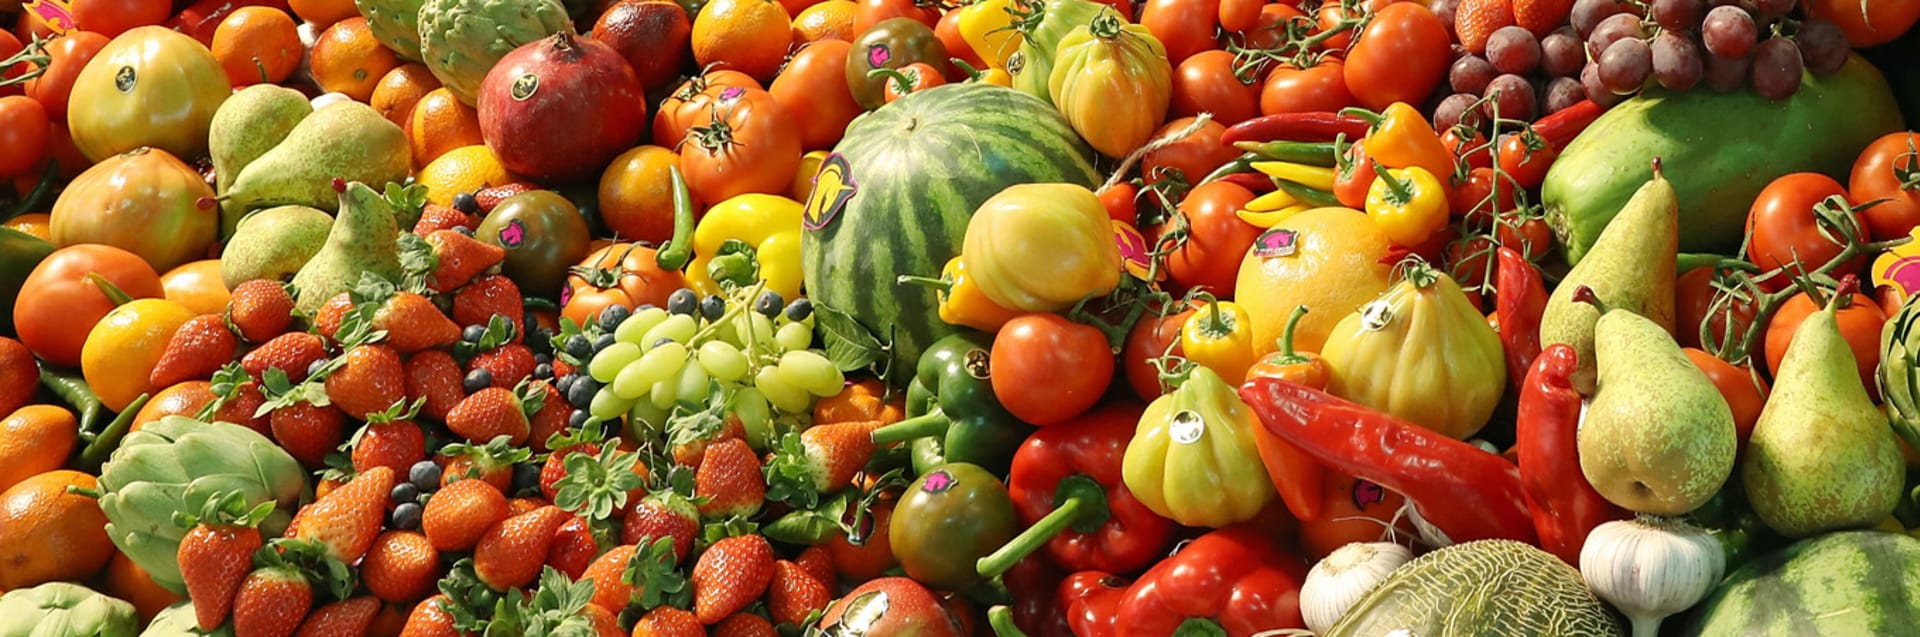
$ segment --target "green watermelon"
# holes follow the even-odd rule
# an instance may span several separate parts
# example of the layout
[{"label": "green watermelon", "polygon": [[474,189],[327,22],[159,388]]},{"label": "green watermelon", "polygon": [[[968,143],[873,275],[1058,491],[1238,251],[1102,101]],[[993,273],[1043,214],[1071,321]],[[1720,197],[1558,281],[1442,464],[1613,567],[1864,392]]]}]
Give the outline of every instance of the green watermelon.
[{"label": "green watermelon", "polygon": [[1903,534],[1874,531],[1852,531],[1822,535],[1798,542],[1772,554],[1756,559],[1728,576],[1707,599],[1688,613],[1681,634],[1702,637],[1736,636],[1749,637],[1817,635],[1853,636],[1910,635],[1920,632],[1920,540]]},{"label": "green watermelon", "polygon": [[[891,344],[888,378],[901,387],[911,380],[917,356],[933,341],[956,330],[939,319],[935,289],[897,283],[900,275],[938,276],[946,261],[957,255],[970,217],[982,203],[1008,186],[1027,183],[1072,183],[1093,188],[1101,179],[1090,162],[1092,152],[1057,111],[1041,100],[1009,88],[971,82],[945,85],[914,93],[854,120],[821,168],[805,210],[802,241],[806,292],[815,305],[824,307],[823,317],[848,316],[879,342]],[[841,338],[832,320],[821,321],[830,355]],[[859,358],[835,355],[842,367],[864,365]]]}]

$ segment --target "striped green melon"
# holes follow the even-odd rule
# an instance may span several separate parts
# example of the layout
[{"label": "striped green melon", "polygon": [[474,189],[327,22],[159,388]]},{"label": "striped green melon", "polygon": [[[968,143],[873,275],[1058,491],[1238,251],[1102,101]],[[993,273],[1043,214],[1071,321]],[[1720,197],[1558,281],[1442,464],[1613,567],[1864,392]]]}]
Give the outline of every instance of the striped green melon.
[{"label": "striped green melon", "polygon": [[1758,559],[1731,573],[1710,596],[1686,615],[1684,635],[1704,637],[1738,636],[1747,637],[1822,635],[1865,637],[1920,634],[1920,540],[1907,535],[1874,531],[1852,531],[1815,536]]},{"label": "striped green melon", "polygon": [[807,229],[803,234],[804,282],[811,301],[851,316],[883,343],[892,342],[889,378],[901,386],[911,379],[917,357],[932,341],[955,331],[938,317],[935,290],[897,283],[899,275],[938,276],[944,263],[957,254],[970,217],[984,201],[1012,184],[1065,182],[1091,187],[1099,183],[1089,149],[1057,111],[1039,99],[1008,88],[971,82],[940,86],[912,94],[854,120],[823,167],[806,209]]},{"label": "striped green melon", "polygon": [[1508,540],[1484,540],[1449,546],[1422,556],[1399,568],[1352,607],[1323,637],[1377,637],[1396,635],[1427,637],[1600,637],[1625,635],[1623,625],[1615,613],[1589,590],[1578,571],[1535,546]]}]

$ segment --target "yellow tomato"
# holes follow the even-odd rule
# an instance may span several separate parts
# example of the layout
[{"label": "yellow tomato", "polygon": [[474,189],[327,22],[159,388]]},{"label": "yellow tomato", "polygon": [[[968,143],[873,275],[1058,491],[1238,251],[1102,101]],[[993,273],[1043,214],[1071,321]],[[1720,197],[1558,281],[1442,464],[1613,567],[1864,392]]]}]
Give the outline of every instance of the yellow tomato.
[{"label": "yellow tomato", "polygon": [[0,225],[7,227],[44,240],[51,241],[50,224],[50,213],[31,213],[18,216]]},{"label": "yellow tomato", "polygon": [[155,392],[148,379],[152,369],[156,366],[174,332],[195,315],[179,303],[163,299],[139,299],[118,307],[108,313],[89,333],[81,354],[83,377],[109,410],[119,412],[140,395]]},{"label": "yellow tomato", "polygon": [[230,292],[223,279],[220,260],[208,259],[188,263],[175,268],[161,277],[166,299],[179,304],[194,314],[216,314],[224,311],[230,299]]}]

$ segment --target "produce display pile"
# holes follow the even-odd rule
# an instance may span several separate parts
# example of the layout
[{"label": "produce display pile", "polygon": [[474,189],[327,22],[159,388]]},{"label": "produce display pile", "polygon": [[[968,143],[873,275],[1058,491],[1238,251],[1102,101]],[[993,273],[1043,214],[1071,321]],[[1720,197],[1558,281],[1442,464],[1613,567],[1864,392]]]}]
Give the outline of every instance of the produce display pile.
[{"label": "produce display pile", "polygon": [[1417,637],[1908,635],[1920,613],[1920,328],[1920,35],[1920,2],[1824,0],[0,0],[0,637],[972,637]]}]

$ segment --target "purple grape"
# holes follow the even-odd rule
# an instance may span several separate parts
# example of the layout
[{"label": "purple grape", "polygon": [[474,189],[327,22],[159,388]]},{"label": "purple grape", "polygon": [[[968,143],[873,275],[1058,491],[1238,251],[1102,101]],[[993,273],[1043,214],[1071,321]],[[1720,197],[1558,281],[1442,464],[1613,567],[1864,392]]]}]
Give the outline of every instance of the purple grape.
[{"label": "purple grape", "polygon": [[1646,41],[1637,39],[1624,39],[1614,42],[1599,59],[1599,72],[1602,83],[1612,92],[1622,95],[1628,95],[1638,92],[1644,85],[1652,69],[1652,50]]},{"label": "purple grape", "polygon": [[1478,128],[1482,120],[1474,107],[1479,99],[1473,95],[1461,93],[1451,95],[1442,100],[1436,108],[1433,122],[1436,130],[1443,132],[1463,122],[1474,128]]},{"label": "purple grape", "polygon": [[1437,17],[1449,32],[1453,32],[1458,8],[1461,0],[1433,0],[1429,5],[1429,10]]},{"label": "purple grape", "polygon": [[1608,17],[1624,12],[1625,8],[1615,0],[1577,0],[1571,9],[1569,21],[1579,37],[1584,38],[1588,37],[1599,23]]},{"label": "purple grape", "polygon": [[1657,36],[1651,46],[1653,74],[1663,87],[1677,91],[1686,91],[1698,84],[1704,72],[1704,66],[1699,45],[1691,39],[1669,31]]},{"label": "purple grape", "polygon": [[1487,101],[1482,107],[1482,114],[1487,116],[1490,120],[1497,114],[1499,118],[1504,119],[1532,122],[1537,114],[1537,105],[1534,87],[1522,76],[1511,74],[1504,74],[1491,81],[1486,90]]},{"label": "purple grape", "polygon": [[1785,38],[1775,37],[1759,44],[1755,50],[1751,75],[1751,82],[1756,92],[1765,97],[1775,100],[1786,99],[1796,93],[1801,84],[1804,64],[1799,47]]},{"label": "purple grape", "polygon": [[1795,8],[1796,0],[1752,0],[1752,4],[1757,12],[1763,16],[1776,18],[1785,16]]},{"label": "purple grape", "polygon": [[1458,59],[1452,66],[1449,75],[1449,84],[1456,93],[1480,94],[1485,91],[1487,84],[1499,74],[1495,67],[1485,59],[1477,56],[1469,56]]},{"label": "purple grape", "polygon": [[1503,73],[1524,75],[1533,71],[1540,63],[1542,56],[1542,49],[1539,41],[1527,28],[1516,26],[1508,26],[1497,30],[1490,36],[1486,46],[1486,54],[1493,67]]},{"label": "purple grape", "polygon": [[1605,18],[1590,34],[1587,41],[1590,55],[1596,60],[1616,42],[1626,39],[1642,39],[1647,37],[1639,17],[1629,13],[1623,13]]},{"label": "purple grape", "polygon": [[1610,107],[1626,99],[1624,96],[1617,95],[1608,89],[1600,80],[1598,63],[1590,63],[1583,68],[1580,78],[1581,85],[1588,98],[1603,107]]},{"label": "purple grape", "polygon": [[1576,77],[1586,61],[1586,52],[1579,38],[1568,28],[1564,27],[1550,34],[1541,40],[1541,70],[1550,76],[1561,77]]},{"label": "purple grape", "polygon": [[1816,74],[1825,75],[1837,71],[1846,64],[1851,46],[1844,32],[1832,22],[1815,18],[1808,18],[1801,23],[1794,37],[1804,59],[1807,68]]},{"label": "purple grape", "polygon": [[1728,5],[1715,8],[1707,14],[1702,26],[1702,37],[1706,50],[1713,55],[1722,58],[1744,58],[1750,53],[1757,42],[1758,28],[1750,14],[1737,6]]},{"label": "purple grape", "polygon": [[1709,55],[1705,61],[1704,76],[1706,85],[1715,92],[1726,93],[1734,91],[1745,85],[1750,72],[1751,61],[1748,57],[1732,58],[1725,58]]},{"label": "purple grape", "polygon": [[1702,19],[1706,12],[1705,0],[1653,0],[1649,6],[1649,17],[1663,28],[1673,32],[1686,32],[1700,25]]},{"label": "purple grape", "polygon": [[1557,77],[1550,81],[1544,91],[1544,96],[1542,100],[1545,114],[1550,114],[1558,112],[1574,105],[1587,98],[1586,92],[1579,80],[1569,77]]}]

